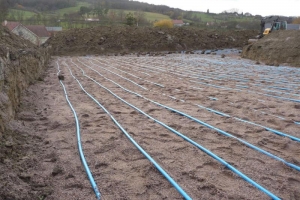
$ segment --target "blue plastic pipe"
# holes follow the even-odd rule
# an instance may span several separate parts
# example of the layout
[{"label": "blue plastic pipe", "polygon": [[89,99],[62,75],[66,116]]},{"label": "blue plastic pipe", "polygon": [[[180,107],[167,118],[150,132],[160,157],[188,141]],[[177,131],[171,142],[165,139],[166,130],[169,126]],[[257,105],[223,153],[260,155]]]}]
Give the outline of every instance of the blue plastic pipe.
[{"label": "blue plastic pipe", "polygon": [[274,129],[272,129],[268,127],[245,120],[235,117],[233,117],[227,114],[223,113],[219,111],[214,110],[210,108],[205,107],[197,104],[197,106],[205,109],[216,114],[226,117],[232,118],[242,122],[246,123],[266,129],[266,130],[281,136],[290,138],[291,139],[295,141],[300,142],[300,138],[295,137],[290,135]]},{"label": "blue plastic pipe", "polygon": [[[90,67],[84,64],[87,67],[94,71],[105,79],[110,81],[124,90],[135,95],[151,102],[157,105],[167,109],[171,111],[186,117],[198,123],[216,131],[225,136],[233,138],[237,140],[251,148],[260,152],[272,158],[281,162],[282,162],[288,166],[292,167],[292,168],[297,170],[300,171],[300,167],[291,163],[288,162],[283,159],[268,152],[262,149],[243,140],[227,132],[217,128],[211,125],[191,116],[185,113],[172,108],[159,103],[145,97],[139,94],[129,90],[117,83],[112,80],[105,77],[97,71]],[[225,117],[231,117],[231,116],[221,112],[202,106],[198,105],[196,105],[202,108],[204,108],[212,112]],[[83,70],[77,65],[73,62],[72,63],[82,71],[83,75],[91,79],[91,78],[87,76]],[[278,131],[269,128],[271,132],[276,131],[278,135]],[[291,139],[298,139],[290,135]],[[92,80],[98,84],[99,83],[94,80],[92,78]],[[288,134],[280,133],[284,136]],[[99,85],[102,87],[104,86]],[[264,127],[267,128],[269,127]]]},{"label": "blue plastic pipe", "polygon": [[152,117],[138,108],[131,104],[126,101],[115,94],[107,88],[103,86],[99,83],[90,77],[86,75],[84,71],[74,63],[72,62],[74,64],[79,68],[80,68],[83,73],[84,77],[85,76],[94,82],[120,100],[131,107],[135,109],[149,118],[157,123],[161,125],[169,130],[182,138],[195,146],[204,152],[209,155],[222,164],[238,175],[245,180],[272,198],[278,200],[279,198],[275,195],[254,181],[225,161],[209,150],[197,143],[181,133],[170,127],[158,120]]},{"label": "blue plastic pipe", "polygon": [[[62,81],[60,79],[60,84],[62,85],[65,95],[66,100],[68,103],[74,115],[75,120],[76,124],[77,140],[78,148],[81,160],[84,167],[87,175],[91,184],[97,199],[100,200],[101,196],[101,195],[98,189],[96,182],[95,182],[91,172],[86,161],[82,148],[81,143],[80,129],[79,122],[76,112],[68,98],[67,92],[64,85]],[[58,69],[58,75],[60,72],[59,65],[57,61]]]},{"label": "blue plastic pipe", "polygon": [[161,167],[160,166],[146,151],[140,146],[138,144],[129,134],[118,122],[103,105],[98,102],[93,96],[86,91],[79,81],[72,73],[72,72],[68,65],[67,67],[69,68],[71,74],[75,80],[76,80],[83,91],[97,104],[106,112],[113,121],[120,129],[126,136],[136,147],[160,172],[175,188],[186,200],[192,200],[192,198],[180,187],[178,183],[174,181],[170,175]]}]

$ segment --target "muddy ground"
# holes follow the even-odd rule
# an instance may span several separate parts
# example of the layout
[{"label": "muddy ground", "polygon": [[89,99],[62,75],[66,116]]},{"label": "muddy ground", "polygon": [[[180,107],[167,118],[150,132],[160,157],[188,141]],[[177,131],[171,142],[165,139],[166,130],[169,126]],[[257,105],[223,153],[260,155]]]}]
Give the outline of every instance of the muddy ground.
[{"label": "muddy ground", "polygon": [[244,47],[242,57],[247,58],[259,61],[264,62],[269,65],[277,66],[281,64],[291,65],[293,66],[300,67],[300,30],[285,30],[281,31],[274,31],[268,35],[254,43]]},{"label": "muddy ground", "polygon": [[[47,71],[44,81],[29,88],[24,105],[34,106],[30,113],[26,112],[27,118],[32,119],[25,122],[25,127],[34,127],[35,135],[40,135],[44,142],[38,167],[30,169],[26,173],[31,179],[49,186],[49,191],[45,190],[38,195],[44,195],[45,199],[96,199],[88,181],[78,155],[74,117],[66,102],[62,88],[57,78],[58,65],[61,71],[69,98],[79,118],[84,152],[88,163],[100,190],[103,199],[183,199],[180,195],[154,167],[133,145],[102,109],[83,92],[70,72],[78,79],[87,92],[94,96],[115,118],[124,128],[170,175],[194,199],[271,199],[266,195],[245,181],[202,151],[122,102],[100,86],[83,75],[81,69],[90,77],[123,99],[212,151],[252,179],[282,199],[300,199],[299,188],[300,180],[298,171],[288,166],[246,146],[237,140],[223,135],[189,119],[154,104],[147,100],[125,91],[112,81],[147,98],[181,111],[227,132],[296,165],[300,165],[299,143],[266,130],[266,127],[280,131],[300,139],[299,128],[300,114],[299,110],[300,90],[299,83],[300,71],[295,68],[258,65],[251,61],[232,56],[223,58],[219,55],[187,55],[173,54],[165,57],[130,56],[70,57],[56,57]],[[226,118],[196,105],[204,106],[232,116]],[[261,127],[239,121],[233,117],[253,122],[265,126]],[[284,91],[277,88],[288,89]]]},{"label": "muddy ground", "polygon": [[51,45],[54,55],[62,56],[63,55],[80,55],[99,54],[104,55],[112,53],[123,54],[134,52],[169,51],[195,50],[204,49],[229,48],[237,47],[241,48],[246,44],[249,38],[255,37],[259,31],[247,30],[230,31],[226,30],[203,30],[192,28],[180,28],[166,29],[142,27],[93,27],[95,28],[81,29],[73,29],[59,33],[49,40],[46,45]]}]

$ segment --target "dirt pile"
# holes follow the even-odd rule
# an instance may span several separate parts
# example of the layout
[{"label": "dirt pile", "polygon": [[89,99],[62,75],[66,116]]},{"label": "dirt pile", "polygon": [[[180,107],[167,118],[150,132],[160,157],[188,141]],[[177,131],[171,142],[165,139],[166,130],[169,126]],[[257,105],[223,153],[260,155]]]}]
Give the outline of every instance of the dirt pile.
[{"label": "dirt pile", "polygon": [[[19,199],[18,196],[24,197],[28,197],[27,194],[28,189],[26,185],[30,178],[25,175],[20,175],[21,171],[26,169],[28,159],[24,158],[27,153],[28,148],[24,148],[27,144],[36,142],[36,140],[28,136],[25,131],[21,133],[16,131],[22,124],[17,119],[17,113],[20,109],[21,95],[27,87],[37,80],[41,80],[41,73],[44,71],[46,64],[50,58],[48,48],[40,48],[36,47],[29,42],[11,33],[6,29],[0,26],[0,109],[0,181],[0,197],[4,199]],[[25,116],[25,121],[31,119]],[[20,182],[26,183],[23,186]],[[20,160],[22,156],[22,164],[20,164],[21,160]]]},{"label": "dirt pile", "polygon": [[289,65],[300,67],[300,31],[294,30],[287,30],[283,31],[275,31],[256,42],[252,44],[245,46],[243,49],[242,57],[265,62],[270,65],[288,64]]},{"label": "dirt pile", "polygon": [[53,55],[76,55],[95,54],[122,53],[156,51],[170,51],[191,50],[223,48],[241,47],[245,45],[248,39],[257,35],[257,31],[236,31],[202,30],[191,28],[180,28],[166,29],[139,27],[93,27],[95,28],[81,29],[74,29],[62,32],[56,35],[49,40],[47,44],[52,45]]}]

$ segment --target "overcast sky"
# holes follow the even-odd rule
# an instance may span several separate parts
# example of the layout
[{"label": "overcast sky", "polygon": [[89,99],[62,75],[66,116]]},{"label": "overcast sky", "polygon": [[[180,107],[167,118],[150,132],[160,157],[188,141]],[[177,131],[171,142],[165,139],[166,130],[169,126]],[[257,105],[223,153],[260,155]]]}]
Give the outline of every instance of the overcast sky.
[{"label": "overcast sky", "polygon": [[214,13],[219,13],[225,10],[229,10],[235,8],[244,13],[248,12],[254,15],[258,14],[263,16],[272,15],[296,16],[300,16],[300,0],[285,0],[281,1],[275,0],[137,0],[139,1],[146,2],[151,4],[162,5],[166,5],[172,7],[179,8],[184,10],[203,11],[207,12],[207,9]]}]

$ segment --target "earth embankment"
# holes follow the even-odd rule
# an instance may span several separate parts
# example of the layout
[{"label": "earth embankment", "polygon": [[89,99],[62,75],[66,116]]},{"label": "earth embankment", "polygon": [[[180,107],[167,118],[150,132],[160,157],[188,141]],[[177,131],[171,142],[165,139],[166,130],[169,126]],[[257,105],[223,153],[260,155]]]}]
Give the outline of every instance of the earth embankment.
[{"label": "earth embankment", "polygon": [[264,62],[269,65],[274,65],[285,64],[300,67],[300,31],[296,30],[286,30],[282,31],[275,31],[254,43],[246,46],[243,49],[242,57],[260,61]]},{"label": "earth embankment", "polygon": [[248,39],[257,35],[257,31],[242,30],[238,31],[203,30],[192,28],[180,28],[166,29],[142,27],[93,27],[95,28],[81,29],[74,29],[61,32],[50,39],[47,44],[52,46],[52,55],[79,55],[94,54],[123,53],[157,51],[170,51],[193,50],[206,49],[225,48],[242,47],[246,44]]},{"label": "earth embankment", "polygon": [[[36,194],[31,193],[29,187],[30,177],[23,174],[29,166],[28,163],[31,163],[31,167],[36,165],[34,161],[30,161],[34,156],[28,156],[32,149],[36,148],[36,140],[26,133],[27,128],[24,123],[24,121],[32,121],[32,119],[23,113],[23,123],[18,120],[19,116],[18,112],[24,107],[21,103],[22,96],[28,87],[38,80],[42,80],[41,74],[44,70],[46,65],[50,58],[48,48],[40,48],[35,46],[29,42],[11,33],[6,29],[0,26],[0,148],[0,199],[32,199]],[[33,145],[29,148],[29,144]]]}]

